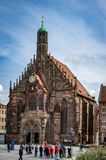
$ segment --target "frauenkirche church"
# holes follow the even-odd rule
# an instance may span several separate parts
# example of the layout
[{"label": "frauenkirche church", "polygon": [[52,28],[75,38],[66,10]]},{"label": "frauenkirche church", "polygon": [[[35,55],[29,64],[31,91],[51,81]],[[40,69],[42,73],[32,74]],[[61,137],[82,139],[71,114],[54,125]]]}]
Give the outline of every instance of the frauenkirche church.
[{"label": "frauenkirche church", "polygon": [[75,75],[71,72],[67,66],[59,61],[48,53],[48,33],[44,26],[43,21],[41,27],[37,33],[37,49],[36,58],[34,54],[34,56],[31,60],[24,72],[14,84],[10,81],[9,103],[7,105],[7,123],[6,127],[7,131],[6,136],[6,140],[7,142],[14,139],[19,143],[42,143],[46,140],[52,143],[58,143],[70,141],[73,141],[73,143],[85,142],[88,143],[96,143],[98,138],[98,108],[94,98],[92,97],[80,82]]}]

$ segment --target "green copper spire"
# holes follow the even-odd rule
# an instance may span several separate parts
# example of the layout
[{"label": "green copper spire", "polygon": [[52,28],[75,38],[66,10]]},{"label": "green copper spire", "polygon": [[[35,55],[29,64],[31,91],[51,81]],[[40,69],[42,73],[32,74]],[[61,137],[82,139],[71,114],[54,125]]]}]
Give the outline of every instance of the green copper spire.
[{"label": "green copper spire", "polygon": [[42,16],[42,20],[41,23],[42,21],[41,28],[40,27],[39,32],[47,32],[45,27],[44,26],[44,20],[43,22],[44,16]]}]

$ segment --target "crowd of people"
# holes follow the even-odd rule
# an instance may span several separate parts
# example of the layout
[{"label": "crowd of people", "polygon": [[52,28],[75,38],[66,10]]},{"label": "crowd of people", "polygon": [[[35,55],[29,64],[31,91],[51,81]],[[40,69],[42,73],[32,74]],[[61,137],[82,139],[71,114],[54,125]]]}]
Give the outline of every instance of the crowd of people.
[{"label": "crowd of people", "polygon": [[35,145],[36,146],[32,145],[25,145],[25,146],[21,144],[20,146],[19,153],[19,160],[22,160],[23,151],[25,150],[26,154],[32,154],[36,157],[40,157],[43,158],[41,157],[51,158],[55,158],[56,160],[58,159],[62,159],[63,157],[66,158],[71,158],[72,156],[72,152],[71,147],[67,147],[67,148],[63,145],[50,145],[52,144],[40,145],[41,146]]},{"label": "crowd of people", "polygon": [[[22,160],[23,152],[27,154],[27,155],[29,154],[33,154],[33,156],[37,158],[37,157],[54,158],[56,160],[64,158],[72,158],[72,150],[71,146],[69,146],[67,147],[62,144],[56,145],[54,145],[46,143],[43,145],[37,145],[29,144],[25,145],[21,144],[19,150],[19,160]],[[7,146],[8,152],[9,152],[15,148],[13,147],[12,147],[11,143],[8,143]],[[82,152],[83,152],[84,145],[82,144],[84,143],[80,143],[79,146],[79,151]]]}]

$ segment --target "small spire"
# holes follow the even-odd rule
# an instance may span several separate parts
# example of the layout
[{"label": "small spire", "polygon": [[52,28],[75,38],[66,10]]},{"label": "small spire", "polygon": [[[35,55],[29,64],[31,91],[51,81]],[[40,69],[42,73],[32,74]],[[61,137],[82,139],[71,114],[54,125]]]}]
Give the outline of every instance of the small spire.
[{"label": "small spire", "polygon": [[26,66],[24,69],[24,74],[26,74]]},{"label": "small spire", "polygon": [[19,83],[21,80],[21,76],[19,74]]},{"label": "small spire", "polygon": [[29,67],[29,66],[27,63],[27,71]]},{"label": "small spire", "polygon": [[13,83],[13,87],[15,90],[15,83]]},{"label": "small spire", "polygon": [[10,89],[12,89],[12,81],[10,81]]},{"label": "small spire", "polygon": [[35,55],[34,53],[33,59],[33,63],[35,63]]},{"label": "small spire", "polygon": [[18,85],[18,79],[16,79],[16,85]]},{"label": "small spire", "polygon": [[22,79],[24,77],[24,73],[22,71]]},{"label": "small spire", "polygon": [[44,16],[42,16],[41,25],[40,30],[39,28],[39,32],[47,32],[45,27],[44,26]]},{"label": "small spire", "polygon": [[12,89],[12,81],[10,81],[10,85],[9,94],[10,99],[11,99],[11,95]]},{"label": "small spire", "polygon": [[32,59],[30,59],[30,63],[32,64]]}]

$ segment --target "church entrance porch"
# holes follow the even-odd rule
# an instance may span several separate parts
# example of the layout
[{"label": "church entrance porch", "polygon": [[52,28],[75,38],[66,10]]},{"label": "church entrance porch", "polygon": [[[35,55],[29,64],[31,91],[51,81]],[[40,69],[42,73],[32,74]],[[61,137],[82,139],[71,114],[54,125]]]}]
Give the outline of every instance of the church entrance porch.
[{"label": "church entrance porch", "polygon": [[30,144],[42,144],[45,140],[45,133],[46,123],[48,118],[48,114],[44,112],[34,112],[34,110],[32,114],[32,112],[26,113],[28,114],[24,113],[22,114],[21,125],[20,133],[19,138],[19,142],[17,143]]},{"label": "church entrance porch", "polygon": [[32,144],[32,143],[36,144],[40,143],[41,135],[41,130],[40,123],[39,125],[36,121],[34,122],[33,120],[29,120],[28,122],[27,120],[23,127],[22,131],[23,139],[23,143],[26,144]]}]

